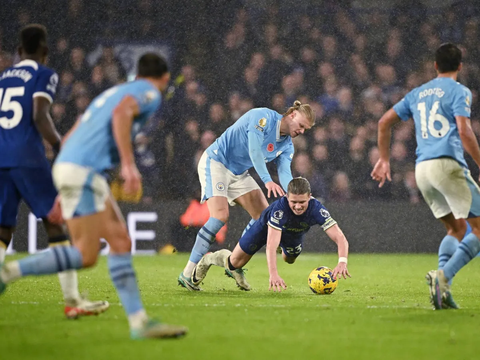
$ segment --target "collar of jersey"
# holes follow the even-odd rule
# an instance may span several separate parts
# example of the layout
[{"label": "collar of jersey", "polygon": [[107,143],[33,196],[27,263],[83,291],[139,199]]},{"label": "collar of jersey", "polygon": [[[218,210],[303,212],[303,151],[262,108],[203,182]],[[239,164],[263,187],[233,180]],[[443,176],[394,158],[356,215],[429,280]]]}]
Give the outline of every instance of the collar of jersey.
[{"label": "collar of jersey", "polygon": [[28,66],[33,68],[36,70],[38,70],[38,63],[33,60],[27,59],[25,59],[13,66],[16,67],[21,67]]},{"label": "collar of jersey", "polygon": [[284,141],[287,137],[287,135],[286,135],[282,137],[280,134],[281,119],[279,120],[277,120],[276,133],[276,141],[279,142]]}]

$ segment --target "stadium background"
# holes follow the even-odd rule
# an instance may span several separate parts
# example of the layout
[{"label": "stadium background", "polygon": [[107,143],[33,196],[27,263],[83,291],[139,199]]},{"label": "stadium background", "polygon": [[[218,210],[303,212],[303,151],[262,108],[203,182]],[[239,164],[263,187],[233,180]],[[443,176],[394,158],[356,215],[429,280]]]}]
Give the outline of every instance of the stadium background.
[{"label": "stadium background", "polygon": [[[143,134],[135,139],[137,160],[144,179],[144,189],[136,204],[123,205],[128,220],[130,212],[155,213],[158,221],[139,221],[139,229],[154,229],[154,241],[139,242],[139,249],[156,250],[169,241],[173,225],[192,199],[200,197],[195,164],[203,150],[230,125],[250,108],[264,106],[283,112],[297,99],[311,104],[318,114],[314,130],[294,140],[296,152],[292,167],[294,175],[303,175],[311,181],[314,196],[323,200],[345,230],[354,252],[435,252],[442,230],[422,201],[414,180],[415,141],[412,121],[395,127],[392,149],[393,182],[380,190],[368,175],[378,156],[376,144],[376,124],[381,115],[408,91],[435,76],[432,53],[441,42],[449,41],[460,44],[464,53],[464,66],[458,81],[471,88],[473,94],[472,125],[478,137],[480,130],[478,94],[480,79],[479,7],[473,1],[333,1],[251,0],[235,1],[69,0],[27,0],[2,6],[0,29],[0,71],[16,62],[17,33],[23,25],[33,22],[45,24],[49,30],[50,65],[60,74],[60,83],[52,114],[57,127],[63,134],[69,129],[94,97],[110,86],[128,80],[134,72],[133,65],[137,56],[147,49],[155,49],[168,57],[172,71],[172,82],[161,110],[151,121]],[[234,245],[248,218],[240,209],[233,209],[226,246]],[[25,210],[21,214],[17,237],[24,240],[31,231]],[[308,242],[307,251],[334,250],[327,241]],[[26,242],[14,240],[14,250],[27,250]],[[478,168],[471,166],[474,177],[478,177]],[[312,239],[319,235],[317,230],[308,235]],[[39,229],[40,248],[44,241]],[[185,239],[191,245],[194,239]]]}]

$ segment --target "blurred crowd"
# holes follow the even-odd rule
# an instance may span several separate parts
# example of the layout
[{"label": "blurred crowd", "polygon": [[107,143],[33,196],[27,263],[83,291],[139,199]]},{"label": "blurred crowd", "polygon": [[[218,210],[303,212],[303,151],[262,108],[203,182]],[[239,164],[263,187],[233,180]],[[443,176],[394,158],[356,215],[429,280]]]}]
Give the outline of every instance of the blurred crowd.
[{"label": "blurred crowd", "polygon": [[[169,42],[175,54],[172,60],[172,84],[165,95],[162,109],[135,140],[137,161],[144,178],[143,200],[147,202],[160,198],[198,198],[199,185],[195,166],[202,152],[245,112],[254,107],[268,107],[282,113],[297,99],[310,104],[316,111],[316,126],[306,134],[295,139],[295,155],[292,165],[293,174],[304,176],[310,180],[314,196],[332,202],[356,200],[401,200],[417,203],[420,199],[414,176],[415,140],[412,121],[401,123],[394,129],[391,154],[392,182],[380,189],[369,175],[379,155],[376,145],[377,123],[382,114],[412,89],[436,76],[433,66],[433,53],[441,43],[449,41],[461,45],[465,61],[458,81],[471,88],[473,95],[472,126],[480,136],[480,121],[478,95],[480,88],[480,11],[473,1],[460,1],[434,14],[417,1],[404,0],[387,10],[353,11],[349,1],[306,1],[299,7],[292,1],[237,1],[225,2],[218,0],[191,2],[140,0],[59,1],[28,0],[4,13],[5,20],[0,23],[0,71],[13,63],[18,30],[27,23],[40,22],[47,26],[50,36],[50,65],[59,73],[60,79],[56,100],[52,108],[52,116],[59,131],[65,133],[85,110],[92,99],[110,86],[126,81],[126,72],[109,42],[117,39],[146,42],[156,40]],[[92,64],[85,60],[101,38],[103,45],[101,56]],[[471,166],[473,176],[478,177],[478,168]]]}]

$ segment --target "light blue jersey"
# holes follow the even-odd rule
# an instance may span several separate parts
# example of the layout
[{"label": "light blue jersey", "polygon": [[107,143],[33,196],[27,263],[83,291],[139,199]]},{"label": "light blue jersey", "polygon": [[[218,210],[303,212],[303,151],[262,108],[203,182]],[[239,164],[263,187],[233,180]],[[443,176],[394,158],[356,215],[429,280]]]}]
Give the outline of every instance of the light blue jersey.
[{"label": "light blue jersey", "polygon": [[472,94],[468,88],[450,78],[439,77],[409,92],[402,101],[396,104],[393,108],[399,117],[405,121],[413,117],[415,124],[417,147],[417,163],[427,160],[443,157],[449,157],[454,159],[463,167],[468,167],[464,158],[464,151],[459,134],[455,116],[462,116],[470,118]]},{"label": "light blue jersey", "polygon": [[56,163],[71,163],[91,168],[100,173],[112,168],[119,164],[119,156],[112,129],[112,118],[114,109],[126,95],[136,98],[141,114],[135,118],[132,128],[132,139],[137,134],[148,119],[158,108],[161,102],[161,93],[148,80],[136,80],[136,81],[112,87],[101,94],[93,100],[82,117],[81,122],[62,147],[61,151],[57,158]]},{"label": "light blue jersey", "polygon": [[248,111],[231,126],[206,150],[209,157],[221,163],[235,175],[239,175],[254,166],[261,179],[265,183],[273,180],[267,170],[266,163],[273,161],[276,163],[280,182],[283,188],[287,191],[288,183],[292,180],[291,169],[291,163],[294,152],[293,144],[290,136],[280,136],[280,126],[282,115],[267,108],[258,108]]}]

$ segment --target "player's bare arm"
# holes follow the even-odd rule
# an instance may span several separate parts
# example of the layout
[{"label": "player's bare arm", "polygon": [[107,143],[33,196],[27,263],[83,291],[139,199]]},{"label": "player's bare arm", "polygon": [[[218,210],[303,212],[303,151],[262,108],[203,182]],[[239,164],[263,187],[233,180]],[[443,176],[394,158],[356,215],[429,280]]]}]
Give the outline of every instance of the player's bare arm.
[{"label": "player's bare arm", "polygon": [[379,122],[378,127],[378,146],[380,154],[380,157],[375,166],[371,174],[371,178],[379,182],[379,187],[383,186],[386,180],[391,181],[390,162],[389,164],[390,152],[391,132],[391,128],[397,123],[401,120],[393,109],[390,109],[383,115]]},{"label": "player's bare arm", "polygon": [[336,224],[325,231],[328,237],[337,244],[339,260],[338,264],[333,271],[333,277],[337,279],[337,275],[344,278],[351,277],[348,271],[347,266],[347,262],[349,245],[347,240],[344,234],[338,225]]},{"label": "player's bare arm", "polygon": [[55,127],[52,119],[50,115],[50,110],[51,104],[50,100],[45,97],[41,96],[35,96],[33,103],[33,117],[34,123],[37,129],[44,139],[51,145],[54,150],[58,153],[60,146],[61,138]]},{"label": "player's bare arm", "polygon": [[268,268],[270,276],[269,279],[269,290],[277,291],[281,292],[282,288],[285,289],[287,287],[283,279],[279,276],[277,268],[277,256],[276,251],[280,243],[281,237],[282,232],[281,231],[270,226],[268,226],[267,240],[266,247],[266,252]]},{"label": "player's bare arm", "polygon": [[463,145],[468,154],[472,157],[476,164],[480,167],[480,149],[475,135],[471,126],[471,122],[469,118],[464,116],[455,116],[456,121],[460,137]]},{"label": "player's bare arm", "polygon": [[118,149],[121,165],[121,177],[125,180],[124,189],[126,193],[134,193],[140,189],[141,183],[141,176],[135,164],[133,148],[131,140],[131,130],[135,116],[139,116],[140,110],[136,99],[131,96],[125,96],[113,111],[112,124],[113,135]]}]

